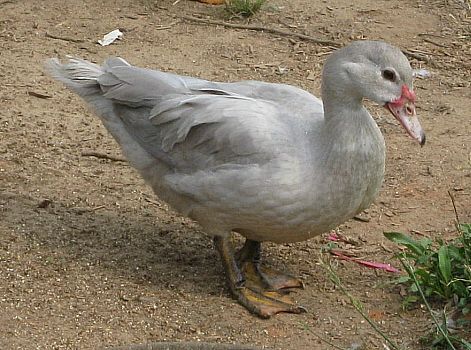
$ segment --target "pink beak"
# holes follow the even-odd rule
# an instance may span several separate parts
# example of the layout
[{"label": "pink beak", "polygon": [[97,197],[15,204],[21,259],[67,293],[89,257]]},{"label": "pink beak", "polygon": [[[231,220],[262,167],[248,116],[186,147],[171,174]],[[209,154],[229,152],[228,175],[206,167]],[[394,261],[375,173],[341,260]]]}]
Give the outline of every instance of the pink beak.
[{"label": "pink beak", "polygon": [[416,115],[415,104],[415,93],[408,88],[407,85],[403,85],[401,97],[395,100],[385,104],[385,106],[393,115],[400,123],[411,137],[418,141],[422,147],[425,143],[426,139],[425,134]]}]

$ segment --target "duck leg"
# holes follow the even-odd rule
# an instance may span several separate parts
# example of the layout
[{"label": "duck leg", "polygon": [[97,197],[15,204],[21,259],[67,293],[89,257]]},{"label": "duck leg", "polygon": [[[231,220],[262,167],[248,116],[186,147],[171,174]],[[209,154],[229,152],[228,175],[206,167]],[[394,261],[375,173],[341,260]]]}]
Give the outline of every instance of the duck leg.
[{"label": "duck leg", "polygon": [[293,276],[262,266],[261,261],[261,244],[260,242],[247,239],[244,245],[236,254],[236,258],[239,266],[249,282],[257,284],[255,288],[271,291],[277,291],[285,294],[294,288],[303,288],[304,286],[301,280]]},{"label": "duck leg", "polygon": [[250,311],[262,318],[268,318],[273,315],[281,312],[296,313],[301,313],[306,311],[303,307],[296,305],[294,301],[286,294],[286,288],[301,287],[302,285],[298,280],[297,284],[293,282],[294,278],[290,276],[283,276],[276,278],[273,271],[266,272],[265,269],[260,267],[260,243],[248,240],[242,249],[238,252],[238,258],[236,258],[229,238],[217,236],[214,238],[215,246],[221,257],[228,281],[231,292],[235,299]]}]

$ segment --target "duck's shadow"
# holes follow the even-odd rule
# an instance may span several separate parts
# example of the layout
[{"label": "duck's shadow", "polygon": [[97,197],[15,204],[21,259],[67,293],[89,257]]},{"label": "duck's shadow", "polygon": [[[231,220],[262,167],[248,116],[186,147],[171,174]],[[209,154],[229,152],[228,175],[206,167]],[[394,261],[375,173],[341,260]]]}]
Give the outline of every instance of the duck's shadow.
[{"label": "duck's shadow", "polygon": [[212,238],[199,231],[197,226],[179,218],[162,222],[157,215],[139,215],[139,211],[125,208],[93,210],[92,208],[75,208],[72,203],[54,200],[49,203],[42,203],[41,200],[22,195],[10,194],[6,200],[10,219],[12,226],[18,226],[20,219],[27,230],[25,237],[32,242],[37,243],[65,261],[70,261],[86,269],[99,268],[106,274],[111,274],[115,277],[129,280],[135,283],[151,285],[154,289],[190,290],[197,293],[219,295],[225,287],[225,281],[219,258],[213,247]]}]

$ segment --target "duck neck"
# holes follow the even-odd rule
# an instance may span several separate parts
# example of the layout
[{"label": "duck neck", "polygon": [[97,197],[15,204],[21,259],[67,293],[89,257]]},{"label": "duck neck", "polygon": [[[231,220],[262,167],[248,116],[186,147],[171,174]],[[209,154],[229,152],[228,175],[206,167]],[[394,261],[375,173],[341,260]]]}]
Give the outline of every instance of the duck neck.
[{"label": "duck neck", "polygon": [[360,139],[358,133],[371,129],[372,125],[376,126],[375,122],[361,102],[361,100],[351,99],[326,99],[323,101],[324,107],[325,134],[332,136],[335,142],[344,141],[349,143]]},{"label": "duck neck", "polygon": [[369,113],[360,101],[352,99],[332,100],[328,100],[324,102],[324,123],[321,137],[325,156],[335,159],[347,162],[352,161],[359,157],[363,160],[366,155],[378,154],[381,157],[384,153],[384,140],[380,131],[376,123]]}]

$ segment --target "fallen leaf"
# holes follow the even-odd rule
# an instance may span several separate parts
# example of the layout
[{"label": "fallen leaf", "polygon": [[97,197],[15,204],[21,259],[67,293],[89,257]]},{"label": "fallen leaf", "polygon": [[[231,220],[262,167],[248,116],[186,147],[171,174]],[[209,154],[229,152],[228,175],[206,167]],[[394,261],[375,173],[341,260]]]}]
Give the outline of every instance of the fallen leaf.
[{"label": "fallen leaf", "polygon": [[397,273],[400,272],[400,271],[389,264],[385,263],[377,262],[372,262],[359,259],[350,257],[344,254],[334,250],[331,250],[330,253],[334,255],[343,260],[345,260],[352,261],[364,266],[371,268],[383,270],[389,272]]}]

